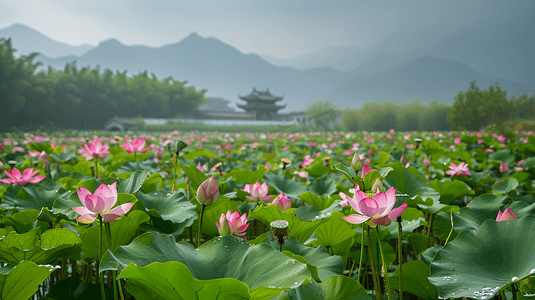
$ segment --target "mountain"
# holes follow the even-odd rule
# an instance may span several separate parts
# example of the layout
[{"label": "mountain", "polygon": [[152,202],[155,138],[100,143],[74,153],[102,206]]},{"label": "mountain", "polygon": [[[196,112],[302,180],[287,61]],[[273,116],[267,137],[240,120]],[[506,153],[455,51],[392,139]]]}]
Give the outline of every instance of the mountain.
[{"label": "mountain", "polygon": [[481,89],[486,89],[492,84],[497,83],[504,90],[508,91],[508,96],[523,94],[528,87],[506,79],[488,76],[474,70],[464,64],[454,60],[450,60],[429,56],[423,56],[393,68],[390,68],[366,77],[358,77],[338,86],[327,97],[343,107],[357,107],[370,100],[385,101],[391,101],[401,103],[418,98],[424,104],[435,98],[439,101],[443,100],[447,104],[452,103],[456,94],[461,90],[466,91],[469,87],[469,83],[475,80],[477,86]]},{"label": "mountain", "polygon": [[[204,38],[195,33],[178,42],[157,48],[144,46],[127,46],[115,39],[104,41],[81,55],[71,55],[53,58],[41,54],[35,59],[44,63],[42,70],[49,65],[62,71],[66,63],[76,62],[77,66],[116,70],[132,75],[147,71],[154,74],[160,79],[172,76],[175,80],[186,81],[198,90],[207,89],[206,97],[221,97],[233,101],[230,106],[241,103],[237,95],[246,95],[255,87],[260,90],[267,88],[276,96],[284,96],[282,103],[288,106],[281,112],[302,111],[317,98],[328,98],[341,107],[359,107],[364,101],[394,99],[397,103],[418,98],[425,102],[433,98],[450,103],[459,91],[468,89],[471,81],[476,80],[479,87],[485,89],[496,82],[511,95],[528,94],[535,89],[535,79],[530,82],[529,70],[521,71],[524,66],[519,66],[517,57],[502,58],[513,66],[510,71],[495,75],[482,72],[477,66],[490,70],[496,66],[504,66],[502,61],[485,65],[475,56],[479,55],[488,59],[498,60],[498,53],[506,48],[485,52],[470,44],[476,54],[458,55],[453,49],[458,48],[459,53],[470,52],[457,44],[449,45],[453,41],[459,42],[482,29],[475,28],[439,38],[423,37],[435,42],[428,45],[417,44],[423,49],[416,49],[410,44],[418,37],[418,32],[387,38],[369,48],[349,49],[345,54],[337,56],[333,54],[332,61],[338,60],[337,64],[345,61],[350,72],[343,72],[331,67],[299,68],[272,65],[257,54],[243,54],[235,48],[215,38]],[[310,54],[318,59],[323,55],[327,60],[326,53],[341,53],[342,48],[334,48],[322,53]],[[390,49],[398,42],[400,52],[392,53]],[[451,47],[452,53],[439,51],[442,47]],[[457,55],[459,58],[443,58],[448,55]],[[525,58],[525,49],[517,53]],[[463,57],[469,57],[469,63],[463,62]],[[401,44],[400,39],[407,39]],[[349,61],[349,54],[354,55]],[[529,69],[530,64],[525,62]]]},{"label": "mountain", "polygon": [[0,30],[0,38],[11,38],[13,47],[17,49],[16,56],[27,55],[34,52],[37,52],[52,58],[60,57],[61,56],[74,55],[78,56],[82,55],[93,47],[93,46],[86,44],[78,46],[73,46],[53,40],[32,28],[22,24],[14,24],[11,26]]},{"label": "mountain", "polygon": [[265,55],[261,56],[263,59],[272,64],[278,66],[286,66],[299,69],[306,69],[329,66],[341,71],[348,71],[352,70],[343,67],[339,68],[337,65],[338,61],[349,58],[357,52],[365,48],[353,47],[328,47],[314,52],[293,58],[283,59]]},{"label": "mountain", "polygon": [[[142,46],[127,46],[114,39],[105,41],[76,59],[77,67],[89,66],[121,71],[127,70],[130,75],[138,74],[146,70],[160,78],[171,76],[176,80],[187,81],[198,89],[208,89],[207,96],[214,96],[236,101],[240,101],[237,94],[246,95],[255,87],[263,89],[268,87],[273,94],[285,97],[283,103],[287,104],[285,111],[303,111],[309,103],[327,93],[333,87],[347,80],[347,74],[328,67],[301,70],[288,67],[277,67],[267,62],[255,54],[244,54],[233,47],[214,38],[204,38],[193,32],[188,37],[177,43],[157,48]],[[73,61],[72,57],[63,57],[52,59],[40,55],[36,60],[40,61],[57,69],[63,69],[65,64]]]}]

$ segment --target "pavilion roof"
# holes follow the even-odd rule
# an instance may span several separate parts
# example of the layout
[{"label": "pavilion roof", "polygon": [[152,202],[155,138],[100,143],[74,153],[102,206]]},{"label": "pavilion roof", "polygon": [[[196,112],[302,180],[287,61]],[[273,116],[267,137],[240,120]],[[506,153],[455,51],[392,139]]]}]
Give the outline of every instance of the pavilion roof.
[{"label": "pavilion roof", "polygon": [[267,87],[265,91],[257,91],[256,88],[253,88],[253,91],[246,96],[239,96],[239,98],[245,101],[259,100],[273,102],[279,101],[283,99],[283,97],[281,97],[275,96],[270,93],[268,88]]}]

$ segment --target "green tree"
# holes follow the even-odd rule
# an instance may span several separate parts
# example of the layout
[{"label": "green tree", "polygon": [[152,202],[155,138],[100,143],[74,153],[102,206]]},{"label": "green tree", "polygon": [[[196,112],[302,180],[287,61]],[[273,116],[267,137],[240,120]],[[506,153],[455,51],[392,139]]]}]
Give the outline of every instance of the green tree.
[{"label": "green tree", "polygon": [[460,91],[457,95],[453,104],[448,112],[447,121],[453,130],[477,130],[490,124],[499,124],[511,119],[516,112],[516,102],[507,100],[506,91],[501,90],[497,83],[490,86],[488,90],[480,90],[476,85],[476,81],[470,82],[470,87],[467,92]]},{"label": "green tree", "polygon": [[320,129],[325,130],[330,129],[333,122],[337,119],[340,114],[340,111],[335,104],[334,104],[328,99],[319,99],[310,104],[306,109],[304,113],[308,118],[309,122]]}]

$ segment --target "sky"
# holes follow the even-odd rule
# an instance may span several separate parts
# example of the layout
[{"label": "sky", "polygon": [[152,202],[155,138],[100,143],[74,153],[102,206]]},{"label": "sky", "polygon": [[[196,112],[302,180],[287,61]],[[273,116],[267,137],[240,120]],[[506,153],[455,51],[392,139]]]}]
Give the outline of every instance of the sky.
[{"label": "sky", "polygon": [[348,1],[288,0],[255,1],[247,0],[195,0],[191,1],[165,0],[1,0],[0,5],[0,29],[19,23],[27,25],[55,40],[73,45],[89,44],[95,46],[106,39],[115,38],[125,45],[144,45],[157,47],[178,42],[194,31],[204,37],[214,37],[236,48],[244,53],[253,53],[280,58],[291,58],[335,46],[368,47],[388,36],[395,36],[397,32],[420,32],[424,34],[452,34],[468,26],[473,26],[501,18],[505,14],[512,16],[526,12],[526,7],[533,10],[535,1],[531,0],[443,0],[439,1],[423,0],[352,0]]}]

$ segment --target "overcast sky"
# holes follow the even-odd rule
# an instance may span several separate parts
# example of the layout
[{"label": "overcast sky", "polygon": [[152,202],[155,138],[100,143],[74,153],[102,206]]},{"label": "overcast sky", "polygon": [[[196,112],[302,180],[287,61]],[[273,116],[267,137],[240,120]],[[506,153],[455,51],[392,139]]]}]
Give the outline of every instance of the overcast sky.
[{"label": "overcast sky", "polygon": [[386,36],[402,31],[436,32],[440,30],[443,35],[463,30],[466,26],[480,25],[505,16],[511,17],[535,10],[535,0],[442,0],[438,1],[424,0],[388,0],[343,1],[293,0],[255,1],[247,0],[193,0],[189,1],[169,0],[0,0],[0,29],[16,23],[25,24],[56,40],[73,45],[88,44],[95,45],[110,38],[115,38],[127,45],[144,45],[156,47],[177,42],[194,32],[204,37],[215,37],[245,53],[254,53],[282,58],[289,58],[316,51],[331,46],[349,46],[366,47]]}]

